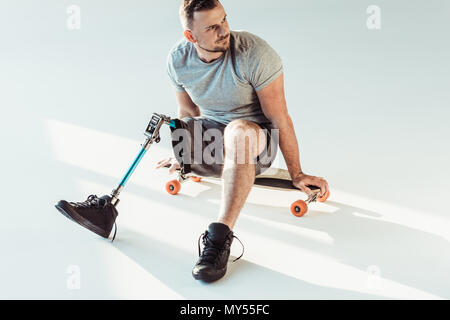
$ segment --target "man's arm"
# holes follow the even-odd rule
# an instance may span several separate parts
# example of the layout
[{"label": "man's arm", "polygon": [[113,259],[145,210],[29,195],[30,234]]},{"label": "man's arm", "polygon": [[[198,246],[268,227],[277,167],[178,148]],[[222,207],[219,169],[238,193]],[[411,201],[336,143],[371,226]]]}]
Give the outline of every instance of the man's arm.
[{"label": "man's arm", "polygon": [[175,90],[176,97],[178,104],[178,118],[181,119],[185,117],[196,117],[201,115],[200,111],[198,107],[192,100],[186,91],[179,91]]},{"label": "man's arm", "polygon": [[311,176],[304,174],[300,164],[298,142],[295,133],[293,123],[288,113],[284,90],[284,77],[283,72],[278,78],[274,80],[267,86],[257,92],[258,97],[261,105],[262,110],[265,115],[279,131],[279,145],[286,162],[290,175],[295,186],[299,188],[308,194],[311,194],[311,190],[306,185],[314,185],[320,187],[322,196],[328,191],[328,185],[325,179]]}]

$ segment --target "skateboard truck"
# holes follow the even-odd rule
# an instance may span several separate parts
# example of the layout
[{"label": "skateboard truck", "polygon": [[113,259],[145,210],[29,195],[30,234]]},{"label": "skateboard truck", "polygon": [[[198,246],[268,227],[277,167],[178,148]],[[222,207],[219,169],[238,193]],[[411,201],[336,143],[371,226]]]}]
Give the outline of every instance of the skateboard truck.
[{"label": "skateboard truck", "polygon": [[163,124],[167,124],[174,128],[176,127],[174,121],[170,119],[170,117],[157,113],[153,113],[150,121],[144,133],[146,137],[145,142],[141,145],[141,149],[134,161],[120,182],[117,188],[113,189],[111,196],[111,202],[115,207],[119,202],[118,196],[123,189],[128,180],[147,151],[150,147],[153,142],[159,143],[160,139],[159,130]]},{"label": "skateboard truck", "polygon": [[319,201],[320,202],[325,202],[329,196],[329,192],[327,192],[324,196],[320,196],[320,188],[319,188],[315,186],[308,186],[312,191],[313,193],[305,200],[298,200],[292,203],[290,209],[292,214],[298,217],[300,217],[304,215],[308,210],[308,205],[313,202]]},{"label": "skateboard truck", "polygon": [[316,190],[318,189],[313,189],[313,194],[309,195],[307,200],[304,201],[309,204],[309,203],[314,202],[317,200],[318,195],[320,191],[320,189]]},{"label": "skateboard truck", "polygon": [[[181,184],[188,180],[189,178],[193,181],[195,182],[199,182],[201,181],[201,177],[196,176],[191,173],[185,173],[184,170],[184,165],[181,169],[177,169],[177,179],[167,182],[165,187],[167,192],[172,195],[176,195],[181,189]],[[166,168],[170,168],[170,164],[163,166]]]}]

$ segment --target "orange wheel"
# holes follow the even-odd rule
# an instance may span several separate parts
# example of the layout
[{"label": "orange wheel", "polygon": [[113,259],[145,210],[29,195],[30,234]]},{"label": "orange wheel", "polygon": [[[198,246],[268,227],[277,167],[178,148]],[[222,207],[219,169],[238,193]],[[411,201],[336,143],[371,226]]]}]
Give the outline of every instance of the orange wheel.
[{"label": "orange wheel", "polygon": [[181,183],[177,180],[173,180],[166,183],[166,191],[170,194],[175,195],[180,191],[181,187]]},{"label": "orange wheel", "polygon": [[192,181],[197,182],[201,182],[202,178],[201,180],[201,177],[192,176],[191,179]]},{"label": "orange wheel", "polygon": [[302,200],[298,200],[291,204],[291,213],[296,216],[299,217],[303,216],[308,210],[308,207],[305,201]]},{"label": "orange wheel", "polygon": [[320,202],[324,202],[329,198],[330,192],[329,190],[325,195],[321,196],[320,196],[316,199]]}]

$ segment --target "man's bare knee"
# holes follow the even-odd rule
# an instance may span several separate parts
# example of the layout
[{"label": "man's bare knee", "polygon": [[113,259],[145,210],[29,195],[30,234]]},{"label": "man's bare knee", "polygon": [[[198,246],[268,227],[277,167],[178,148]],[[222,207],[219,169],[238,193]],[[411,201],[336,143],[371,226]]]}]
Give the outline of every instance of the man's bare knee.
[{"label": "man's bare knee", "polygon": [[224,134],[225,154],[236,160],[238,164],[249,163],[254,163],[254,159],[263,152],[266,144],[265,136],[263,131],[255,122],[244,120],[234,120],[226,126]]}]

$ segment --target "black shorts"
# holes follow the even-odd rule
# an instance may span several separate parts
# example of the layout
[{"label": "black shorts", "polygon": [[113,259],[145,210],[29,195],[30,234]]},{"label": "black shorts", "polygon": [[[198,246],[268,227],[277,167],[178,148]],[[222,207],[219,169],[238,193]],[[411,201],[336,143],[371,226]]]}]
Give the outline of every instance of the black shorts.
[{"label": "black shorts", "polygon": [[[211,136],[209,129],[217,129],[216,134],[221,134],[222,140],[226,125],[211,119],[199,117],[185,117],[180,120],[174,118],[176,128],[171,127],[172,135],[172,143],[175,157],[182,167],[185,173],[193,172],[195,174],[206,177],[215,177],[220,178],[222,175],[224,159],[224,152],[223,143],[219,143],[221,146],[219,154],[215,154],[218,149],[209,147],[216,141],[216,136]],[[255,166],[255,174],[257,175],[263,172],[271,166],[276,155],[278,147],[278,130],[271,130],[274,129],[271,123],[265,124],[256,123],[262,128],[266,138],[266,146],[263,152],[254,160]],[[212,163],[205,160],[205,154],[209,155],[216,160]],[[178,129],[185,129],[182,133]]]}]

